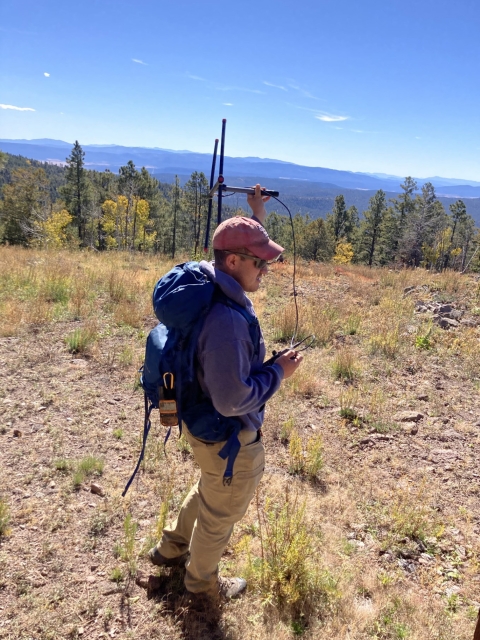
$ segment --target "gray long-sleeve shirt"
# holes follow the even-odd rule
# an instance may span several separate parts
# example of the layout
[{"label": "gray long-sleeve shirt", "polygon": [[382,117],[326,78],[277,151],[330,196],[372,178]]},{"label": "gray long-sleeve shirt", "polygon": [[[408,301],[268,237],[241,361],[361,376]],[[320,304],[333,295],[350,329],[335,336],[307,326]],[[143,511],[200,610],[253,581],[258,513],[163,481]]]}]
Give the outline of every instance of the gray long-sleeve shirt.
[{"label": "gray long-sleeve shirt", "polygon": [[[215,409],[225,416],[238,416],[243,424],[243,430],[257,430],[262,426],[264,414],[263,406],[277,391],[283,378],[283,369],[278,363],[263,368],[266,347],[261,336],[259,354],[255,356],[248,323],[240,313],[221,303],[215,303],[208,314],[198,340],[197,355],[199,364],[198,377],[202,390],[211,399]],[[202,261],[199,266],[205,274],[220,287],[226,295],[240,305],[246,308],[249,313],[255,315],[253,306],[241,287],[232,277],[214,268],[212,263]]]}]

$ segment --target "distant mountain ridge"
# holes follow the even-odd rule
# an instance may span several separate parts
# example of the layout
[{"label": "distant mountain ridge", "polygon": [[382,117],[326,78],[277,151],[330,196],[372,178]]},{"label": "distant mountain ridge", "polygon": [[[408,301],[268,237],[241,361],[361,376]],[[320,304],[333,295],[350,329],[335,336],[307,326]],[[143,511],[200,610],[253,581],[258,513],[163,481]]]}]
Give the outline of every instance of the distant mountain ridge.
[{"label": "distant mountain ridge", "polygon": [[[322,184],[325,188],[335,187],[365,190],[382,190],[397,193],[401,192],[400,185],[405,178],[378,173],[374,174],[336,170],[320,167],[310,167],[274,159],[250,157],[241,158],[226,156],[224,170],[227,181],[234,177],[259,176],[273,180],[299,180]],[[211,154],[155,148],[132,147],[111,144],[107,145],[82,145],[85,155],[86,168],[101,170],[109,169],[114,172],[131,160],[139,167],[144,166],[153,173],[172,174],[188,174],[194,171],[202,171],[209,176],[211,168]],[[19,140],[0,139],[0,148],[9,153],[46,162],[63,163],[73,145],[65,141],[49,139]],[[419,187],[426,182],[432,182],[438,194],[448,197],[480,198],[480,182],[434,177],[417,180]]]}]

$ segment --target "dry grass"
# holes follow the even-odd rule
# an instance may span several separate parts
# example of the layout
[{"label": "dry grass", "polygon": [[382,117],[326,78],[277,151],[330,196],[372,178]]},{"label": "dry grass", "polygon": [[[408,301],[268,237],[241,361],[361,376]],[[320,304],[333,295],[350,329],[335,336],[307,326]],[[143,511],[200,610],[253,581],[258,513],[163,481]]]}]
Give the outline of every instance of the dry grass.
[{"label": "dry grass", "polygon": [[[479,319],[480,289],[476,279],[449,272],[437,276],[421,271],[396,271],[304,263],[297,268],[301,334],[316,333],[315,347],[307,351],[301,368],[268,404],[264,433],[268,461],[259,496],[235,531],[221,565],[222,574],[247,574],[250,587],[245,597],[206,614],[192,609],[182,589],[181,574],[160,570],[161,589],[149,600],[131,578],[137,568],[150,572],[145,554],[177,511],[197,476],[191,453],[183,443],[167,443],[167,458],[163,451],[163,433],[155,416],[141,475],[125,500],[119,497],[140,449],[143,401],[136,382],[147,333],[154,323],[149,301],[154,283],[173,263],[158,258],[116,253],[49,253],[4,247],[0,249],[0,360],[3,368],[0,386],[0,531],[0,638],[49,640],[77,638],[248,639],[411,640],[471,640],[478,597],[480,495],[478,488],[480,385],[478,326],[463,325],[451,332],[433,328],[429,349],[416,348],[416,338],[425,334],[426,318],[413,312],[415,298],[443,301],[448,297],[472,321]],[[292,264],[277,264],[254,297],[269,351],[290,339],[295,324],[291,290]],[[424,415],[416,425],[394,422],[394,414],[407,410]],[[71,348],[74,333],[91,339],[81,348]],[[101,485],[105,496],[90,493],[91,481]],[[420,286],[419,292],[404,296],[405,287]]]}]

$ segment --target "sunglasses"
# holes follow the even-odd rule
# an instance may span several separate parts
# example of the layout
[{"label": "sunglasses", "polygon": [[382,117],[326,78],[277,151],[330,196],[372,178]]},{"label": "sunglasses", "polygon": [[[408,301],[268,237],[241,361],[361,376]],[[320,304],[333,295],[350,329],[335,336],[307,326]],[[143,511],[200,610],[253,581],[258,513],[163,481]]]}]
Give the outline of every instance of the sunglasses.
[{"label": "sunglasses", "polygon": [[253,260],[255,268],[260,269],[260,270],[264,268],[269,265],[273,264],[278,260],[269,261],[262,259],[252,255],[236,252],[225,250],[224,253],[238,255]]}]

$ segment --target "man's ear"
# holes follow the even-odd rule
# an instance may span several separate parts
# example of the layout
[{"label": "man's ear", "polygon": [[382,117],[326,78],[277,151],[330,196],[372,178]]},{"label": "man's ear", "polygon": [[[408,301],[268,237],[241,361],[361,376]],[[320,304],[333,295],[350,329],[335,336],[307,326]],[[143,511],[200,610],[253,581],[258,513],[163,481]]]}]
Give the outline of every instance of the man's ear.
[{"label": "man's ear", "polygon": [[224,263],[227,269],[231,271],[235,271],[238,263],[239,261],[239,256],[236,256],[238,255],[231,253],[233,254],[227,254],[225,258],[225,263]]}]

